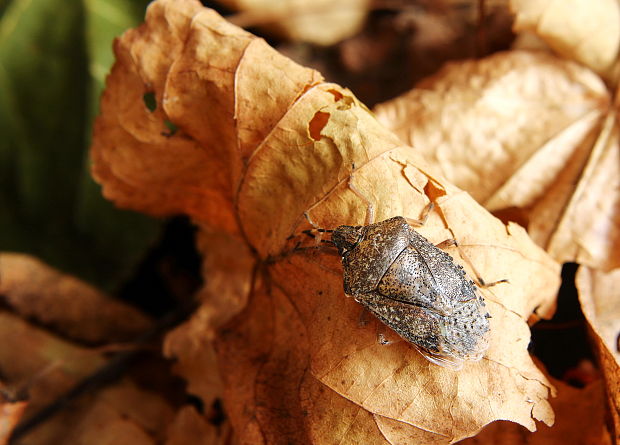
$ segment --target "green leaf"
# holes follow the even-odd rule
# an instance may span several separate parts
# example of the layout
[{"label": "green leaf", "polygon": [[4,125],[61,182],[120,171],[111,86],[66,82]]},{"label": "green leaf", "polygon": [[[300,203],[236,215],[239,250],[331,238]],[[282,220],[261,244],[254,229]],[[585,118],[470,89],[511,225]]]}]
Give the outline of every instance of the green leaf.
[{"label": "green leaf", "polygon": [[32,253],[57,267],[112,290],[130,272],[160,231],[160,223],[144,216],[116,209],[102,198],[99,187],[90,179],[88,153],[92,122],[96,113],[105,75],[113,62],[112,45],[113,38],[143,20],[146,1],[105,0],[14,0],[9,2],[0,20],[0,182],[0,249]]}]

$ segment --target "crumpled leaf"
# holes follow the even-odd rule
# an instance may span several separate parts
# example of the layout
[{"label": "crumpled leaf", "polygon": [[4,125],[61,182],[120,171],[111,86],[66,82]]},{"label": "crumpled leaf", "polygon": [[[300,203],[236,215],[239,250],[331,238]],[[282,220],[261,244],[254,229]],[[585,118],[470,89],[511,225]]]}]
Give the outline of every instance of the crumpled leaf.
[{"label": "crumpled leaf", "polygon": [[244,27],[261,25],[271,31],[281,34],[294,41],[303,41],[323,45],[332,45],[356,33],[362,26],[370,5],[370,0],[342,0],[335,2],[328,0],[280,0],[275,2],[268,0],[218,0],[218,2],[232,9],[240,11],[240,15],[232,16],[231,21],[238,26]]},{"label": "crumpled leaf", "polygon": [[[53,439],[54,435],[63,434],[64,443],[71,444],[75,443],[96,444],[117,444],[156,445],[165,434],[165,425],[172,421],[173,412],[171,408],[163,398],[158,394],[141,389],[126,379],[117,384],[106,388],[99,392],[96,398],[77,403],[74,411],[61,414],[62,423],[45,424],[28,437],[29,440],[35,439],[36,443],[60,443],[57,439]],[[73,425],[69,430],[66,425]]]},{"label": "crumpled leaf", "polygon": [[[85,443],[94,444],[116,443],[139,444],[155,444],[157,436],[163,436],[166,426],[172,419],[172,408],[159,394],[138,388],[131,380],[125,378],[100,390],[85,395],[30,432],[22,442],[35,445],[52,443],[63,444]],[[0,311],[0,336],[7,347],[0,348],[0,368],[6,381],[13,386],[25,388],[29,398],[29,404],[24,415],[25,419],[66,392],[82,379],[101,367],[106,362],[101,352],[72,344],[31,325],[17,317],[4,311]]]},{"label": "crumpled leaf", "polygon": [[91,343],[100,343],[132,340],[152,326],[150,320],[139,311],[106,295],[92,286],[72,276],[59,272],[35,258],[25,254],[7,253],[0,252],[0,294],[11,308],[26,318],[32,318],[44,325],[51,327],[70,338]]},{"label": "crumpled leaf", "polygon": [[515,31],[530,31],[542,38],[550,47],[560,54],[570,59],[578,61],[601,74],[610,74],[610,69],[616,61],[620,44],[620,5],[617,0],[600,0],[593,2],[586,0],[555,1],[551,0],[510,0],[511,8],[516,16],[514,26]]},{"label": "crumpled leaf", "polygon": [[211,445],[226,444],[230,443],[230,429],[223,432],[221,428],[210,423],[191,406],[185,406],[178,411],[173,421],[169,426],[167,434],[166,445],[183,445],[187,444],[204,445]]},{"label": "crumpled leaf", "polygon": [[488,425],[479,435],[461,442],[462,445],[486,445],[491,444],[514,445],[562,445],[566,444],[599,445],[612,445],[611,436],[606,424],[604,402],[605,395],[604,386],[600,380],[593,383],[582,389],[572,387],[561,381],[551,378],[551,382],[557,387],[558,396],[550,401],[556,414],[556,421],[553,427],[542,426],[538,432],[529,433],[515,423],[499,421]]},{"label": "crumpled leaf", "polygon": [[494,55],[485,59],[452,64],[404,95],[376,107],[377,118],[410,144],[451,181],[466,190],[488,209],[510,220],[518,220],[528,227],[528,233],[559,262],[572,261],[606,269],[620,266],[620,164],[615,113],[610,110],[611,99],[602,81],[594,73],[572,62],[561,60],[543,53],[513,51]]},{"label": "crumpled leaf", "polygon": [[0,445],[5,445],[9,443],[10,436],[13,430],[21,418],[28,404],[28,401],[13,398],[9,396],[2,384],[0,384]]},{"label": "crumpled leaf", "polygon": [[620,433],[620,268],[607,272],[599,271],[583,266],[577,271],[576,282],[579,293],[579,298],[582,309],[590,328],[589,332],[598,353],[599,364],[604,376],[609,411],[615,428],[616,436]]},{"label": "crumpled leaf", "polygon": [[[240,443],[344,443],[352,437],[367,443],[400,442],[414,436],[429,443],[449,443],[472,435],[492,420],[509,419],[535,430],[534,418],[551,424],[554,417],[547,399],[554,389],[526,352],[530,334],[526,320],[535,311],[543,317],[551,314],[559,281],[559,267],[514,224],[505,225],[429,168],[419,155],[384,128],[348,90],[322,81],[320,74],[298,66],[269,48],[263,41],[231,25],[195,1],[159,0],[150,5],[145,25],[127,32],[115,45],[117,61],[108,80],[93,141],[94,175],[103,185],[106,196],[124,206],[159,215],[182,212],[191,216],[210,240],[221,235],[238,259],[217,264],[218,255],[209,260],[207,283],[213,273],[219,285],[206,291],[203,307],[189,325],[177,329],[168,342],[168,352],[191,355],[184,365],[188,379],[202,378],[212,366],[207,353],[202,354],[205,371],[190,360],[208,347],[201,335],[209,338],[216,332],[215,349],[223,383],[224,405]],[[397,214],[417,218],[430,201],[437,206],[420,232],[434,243],[455,237],[478,273],[488,281],[510,279],[510,283],[482,290],[492,317],[491,347],[482,362],[468,364],[459,374],[432,364],[392,333],[395,344],[383,346],[376,341],[377,322],[359,327],[360,306],[343,295],[340,260],[322,249],[295,250],[301,231],[311,227],[303,212],[319,226],[329,228],[345,223],[364,223],[368,206],[349,188],[349,180],[374,204],[377,221]],[[151,112],[143,100],[145,93],[155,97],[157,105]],[[474,274],[467,261],[454,251],[454,258]],[[213,385],[199,390],[210,398]],[[176,132],[167,131],[167,121],[175,125]],[[342,411],[326,410],[331,406],[343,406]],[[207,246],[201,246],[207,257],[212,254]]]},{"label": "crumpled leaf", "polygon": [[246,306],[251,284],[254,262],[246,243],[239,239],[220,232],[212,232],[205,227],[199,234],[197,242],[199,251],[208,252],[202,264],[202,274],[208,278],[198,295],[199,299],[204,300],[206,304],[201,305],[189,321],[176,328],[165,337],[164,346],[164,355],[175,359],[174,371],[184,377],[188,383],[187,391],[201,398],[205,406],[211,406],[223,397],[224,387],[218,369],[217,355],[213,343],[216,328],[222,325]]}]

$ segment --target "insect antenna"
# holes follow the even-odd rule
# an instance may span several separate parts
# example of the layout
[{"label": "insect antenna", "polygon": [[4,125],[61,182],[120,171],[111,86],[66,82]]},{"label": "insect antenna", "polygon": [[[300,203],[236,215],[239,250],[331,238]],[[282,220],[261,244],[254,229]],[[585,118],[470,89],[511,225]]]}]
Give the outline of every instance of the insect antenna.
[{"label": "insect antenna", "polygon": [[315,228],[316,229],[311,229],[303,230],[302,233],[314,239],[318,238],[320,242],[332,243],[332,241],[330,240],[323,240],[321,236],[317,236],[316,233],[322,234],[323,233],[333,233],[334,230],[329,229]]},{"label": "insect antenna", "polygon": [[[311,247],[309,248],[319,249],[323,247],[336,247],[331,239],[323,239],[322,234],[325,233],[332,233],[335,231],[330,229],[314,228],[316,229],[310,229],[302,231],[302,233],[310,237],[316,241],[317,245]],[[296,250],[302,250],[298,244],[296,247]],[[327,246],[322,246],[321,243],[325,245]]]},{"label": "insect antenna", "polygon": [[[303,230],[301,233],[315,240],[316,245],[308,246],[301,246],[302,242],[298,241],[292,251],[292,252],[315,251],[319,250],[331,255],[339,256],[338,250],[337,250],[335,245],[331,239],[323,239],[321,234],[326,233],[333,233],[334,230],[317,228],[315,229]],[[289,238],[290,239],[295,238],[295,234]]]},{"label": "insect antenna", "polygon": [[[323,239],[322,234],[325,233],[333,233],[335,230],[321,228],[316,225],[310,216],[308,212],[304,212],[304,216],[308,222],[313,228],[311,229],[304,230],[300,232],[318,241],[316,243],[324,243],[335,247],[331,239],[327,240]],[[299,251],[299,242],[295,249]],[[297,235],[292,235],[288,238],[291,239]],[[319,246],[314,246],[315,248]]]},{"label": "insect antenna", "polygon": [[[315,240],[317,245],[311,246],[301,246],[302,242],[300,239],[291,250],[295,252],[328,248],[327,254],[331,252],[335,246],[331,239],[323,239],[323,234],[326,233],[330,234],[334,232],[334,230],[321,228],[316,225],[310,217],[309,213],[304,211],[304,216],[313,228],[301,231],[301,233]],[[292,234],[286,240],[291,240],[299,237],[299,234]]]}]

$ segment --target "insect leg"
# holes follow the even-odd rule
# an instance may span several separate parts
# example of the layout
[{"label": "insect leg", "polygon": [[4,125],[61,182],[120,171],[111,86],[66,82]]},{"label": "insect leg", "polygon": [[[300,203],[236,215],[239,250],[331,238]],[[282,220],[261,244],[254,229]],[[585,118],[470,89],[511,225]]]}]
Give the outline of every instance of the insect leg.
[{"label": "insect leg", "polygon": [[308,222],[313,228],[314,229],[319,230],[319,226],[314,223],[308,212],[309,211],[304,211],[304,216]]},{"label": "insect leg", "polygon": [[381,345],[390,345],[401,341],[400,338],[394,339],[389,339],[389,330],[387,326],[383,323],[379,323],[377,327],[377,342]]},{"label": "insect leg", "polygon": [[423,209],[419,219],[407,218],[406,219],[408,223],[409,224],[415,227],[422,227],[427,221],[431,211],[434,209],[434,204],[433,202],[429,202]]},{"label": "insect leg", "polygon": [[350,175],[348,185],[351,190],[361,199],[366,203],[367,207],[367,211],[365,225],[369,225],[374,223],[375,215],[375,211],[374,204],[363,194],[361,192],[353,183],[353,176],[355,168],[355,165],[353,165],[353,169]]},{"label": "insect leg", "polygon": [[[400,339],[390,339],[390,332],[384,321],[376,324],[376,335],[377,343],[384,345],[389,345],[397,342]],[[362,309],[359,316],[358,325],[361,327],[365,327],[369,322],[372,315],[373,311],[362,302],[356,299],[356,301],[362,303],[361,306]]]},{"label": "insect leg", "polygon": [[370,319],[370,314],[367,309],[363,306],[362,305],[361,310],[361,311],[359,315],[358,324],[361,328],[365,326],[369,323]]},{"label": "insect leg", "polygon": [[389,345],[394,343],[396,342],[392,340],[388,340],[383,333],[381,333],[381,332],[377,334],[377,342],[382,345]]},{"label": "insect leg", "polygon": [[448,247],[455,246],[458,250],[460,255],[467,263],[476,276],[476,283],[479,287],[484,288],[488,288],[496,285],[500,283],[506,283],[510,282],[506,279],[502,279],[488,283],[482,278],[473,264],[455,239],[447,239],[439,243],[434,246],[442,250]]},{"label": "insect leg", "polygon": [[458,246],[458,244],[456,240],[452,239],[447,239],[439,243],[434,246],[442,250],[448,247],[454,246]]},{"label": "insect leg", "polygon": [[510,283],[508,279],[503,279],[487,283],[480,276],[476,279],[480,282],[478,283],[480,287],[488,288],[496,285],[502,283]]}]

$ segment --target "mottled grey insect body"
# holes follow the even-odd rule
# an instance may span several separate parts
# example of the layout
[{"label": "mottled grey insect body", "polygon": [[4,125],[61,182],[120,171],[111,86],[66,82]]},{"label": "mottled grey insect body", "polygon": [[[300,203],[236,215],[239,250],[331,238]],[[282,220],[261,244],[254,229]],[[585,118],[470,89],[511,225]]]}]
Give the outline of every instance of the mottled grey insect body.
[{"label": "mottled grey insect body", "polygon": [[463,360],[479,360],[488,346],[485,334],[489,331],[489,316],[484,307],[484,301],[477,293],[473,282],[468,279],[462,267],[454,262],[451,256],[436,247],[410,227],[404,217],[394,217],[381,222],[364,226],[341,226],[333,231],[332,241],[339,250],[343,264],[345,293],[353,297],[402,337],[416,346],[425,357],[434,363],[460,370]]}]

